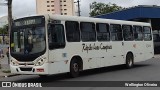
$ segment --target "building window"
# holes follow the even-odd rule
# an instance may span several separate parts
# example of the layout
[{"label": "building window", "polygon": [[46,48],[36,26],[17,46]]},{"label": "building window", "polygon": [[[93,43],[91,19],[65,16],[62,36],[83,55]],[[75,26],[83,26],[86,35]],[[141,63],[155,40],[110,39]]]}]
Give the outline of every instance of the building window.
[{"label": "building window", "polygon": [[46,2],[49,3],[49,1]]},{"label": "building window", "polygon": [[125,41],[132,41],[133,39],[133,35],[132,26],[128,25],[124,25],[122,26],[123,32],[123,36]]},{"label": "building window", "polygon": [[97,33],[97,37],[98,41],[109,41],[110,39],[109,25],[107,24],[101,23],[97,23],[96,26]]},{"label": "building window", "polygon": [[142,27],[140,26],[133,26],[134,35],[134,39],[138,41],[142,41],[143,39],[143,34]]},{"label": "building window", "polygon": [[66,0],[63,1],[66,2]]},{"label": "building window", "polygon": [[54,3],[54,1],[51,1],[51,3]]},{"label": "building window", "polygon": [[67,15],[67,13],[64,13],[64,15]]},{"label": "building window", "polygon": [[46,11],[50,11],[50,9],[49,9]]},{"label": "building window", "polygon": [[95,28],[95,24],[90,22],[82,22],[80,23],[81,35],[82,41],[86,42],[89,41],[96,41],[96,35]]},{"label": "building window", "polygon": [[66,6],[65,4],[64,6]]},{"label": "building window", "polygon": [[66,33],[67,41],[70,42],[79,42],[80,40],[80,36],[79,23],[75,21],[66,21],[65,25],[66,27]]},{"label": "building window", "polygon": [[54,11],[54,9],[51,10]]},{"label": "building window", "polygon": [[51,5],[51,7],[54,7],[54,5]]},{"label": "building window", "polygon": [[47,7],[50,7],[50,5],[47,5]]},{"label": "building window", "polygon": [[122,41],[123,40],[122,36],[122,32],[121,25],[117,24],[112,24],[110,25],[111,39],[114,41]]},{"label": "building window", "polygon": [[65,12],[67,9],[64,9]]},{"label": "building window", "polygon": [[63,15],[63,13],[60,14]]}]

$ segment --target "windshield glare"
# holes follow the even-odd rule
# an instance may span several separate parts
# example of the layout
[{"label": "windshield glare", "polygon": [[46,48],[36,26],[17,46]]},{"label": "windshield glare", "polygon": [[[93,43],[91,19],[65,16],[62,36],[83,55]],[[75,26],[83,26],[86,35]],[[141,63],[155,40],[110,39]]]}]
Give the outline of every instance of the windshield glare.
[{"label": "windshield glare", "polygon": [[37,27],[33,26],[33,27],[24,28],[20,28],[13,31],[12,40],[13,38],[12,42],[13,41],[11,44],[12,51],[11,51],[12,53],[23,54],[33,54],[41,52],[44,50],[45,50],[45,31],[44,27]]}]

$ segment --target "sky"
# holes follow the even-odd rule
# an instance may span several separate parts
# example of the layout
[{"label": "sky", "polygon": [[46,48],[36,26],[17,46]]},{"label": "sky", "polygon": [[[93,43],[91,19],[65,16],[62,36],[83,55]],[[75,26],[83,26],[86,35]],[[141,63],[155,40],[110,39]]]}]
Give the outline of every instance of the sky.
[{"label": "sky", "polygon": [[[140,5],[155,5],[160,6],[160,0],[80,0],[81,2],[80,1],[81,15],[84,16],[89,16],[90,9],[89,8],[89,4],[90,4],[95,1],[97,2],[110,3],[108,2],[113,3],[114,3],[120,6],[125,7],[130,7]],[[17,18],[31,15],[35,15],[36,13],[36,0],[13,0],[13,16],[17,17]],[[7,8],[6,6],[2,6],[1,4],[0,9],[0,17],[7,15]],[[0,3],[4,2],[6,0],[0,0]],[[74,0],[76,1],[78,0]]]}]

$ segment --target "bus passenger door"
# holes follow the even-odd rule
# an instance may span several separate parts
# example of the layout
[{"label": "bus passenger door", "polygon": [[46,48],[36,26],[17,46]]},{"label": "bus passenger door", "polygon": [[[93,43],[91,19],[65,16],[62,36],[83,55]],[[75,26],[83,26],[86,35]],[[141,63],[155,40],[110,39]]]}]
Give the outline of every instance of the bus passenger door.
[{"label": "bus passenger door", "polygon": [[[49,44],[48,42],[49,52],[48,56],[49,58],[49,62],[55,62],[58,64],[54,65],[53,64],[55,63],[51,63],[49,66],[49,70],[57,73],[63,72],[68,70],[65,70],[68,68],[64,67],[67,65],[63,62],[65,57],[63,57],[63,54],[65,54],[65,50],[64,49],[65,45],[65,41],[64,28],[62,24],[50,24],[48,31],[48,40]],[[63,64],[63,68],[62,66]]]}]

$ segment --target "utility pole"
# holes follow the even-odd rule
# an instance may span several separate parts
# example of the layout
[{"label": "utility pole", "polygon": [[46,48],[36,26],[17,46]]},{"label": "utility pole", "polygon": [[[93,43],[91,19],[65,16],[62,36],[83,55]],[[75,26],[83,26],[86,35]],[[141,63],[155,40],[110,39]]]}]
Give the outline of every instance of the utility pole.
[{"label": "utility pole", "polygon": [[[12,0],[7,0],[8,2],[8,33],[10,37],[10,33],[12,25]],[[10,43],[9,42],[9,44],[10,44]]]},{"label": "utility pole", "polygon": [[81,16],[80,11],[81,13],[80,8],[80,0],[77,0],[77,2],[73,2],[78,4],[78,16]]}]

